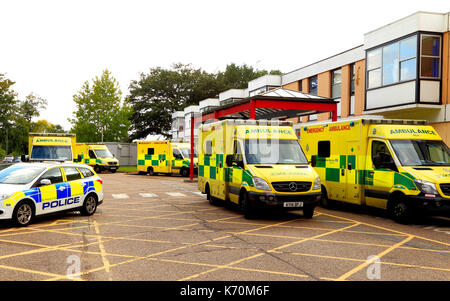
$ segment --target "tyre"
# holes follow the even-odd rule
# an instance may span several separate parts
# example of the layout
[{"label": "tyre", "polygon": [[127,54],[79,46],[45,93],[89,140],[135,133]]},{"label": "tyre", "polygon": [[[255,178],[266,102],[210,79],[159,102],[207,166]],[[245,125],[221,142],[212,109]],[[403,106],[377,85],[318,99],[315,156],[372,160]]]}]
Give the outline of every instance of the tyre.
[{"label": "tyre", "polygon": [[186,168],[182,168],[180,171],[180,175],[183,177],[188,177],[190,174],[190,170]]},{"label": "tyre", "polygon": [[14,224],[18,226],[23,227],[28,226],[32,220],[34,216],[34,212],[33,207],[30,201],[22,201],[15,207],[12,218]]},{"label": "tyre", "polygon": [[335,201],[329,199],[327,193],[327,192],[324,186],[322,186],[322,195],[320,201],[320,205],[324,208],[330,209],[334,208],[336,204]]},{"label": "tyre", "polygon": [[388,209],[390,217],[397,223],[406,224],[412,221],[413,215],[413,211],[409,205],[405,202],[405,200],[400,198],[392,201]]},{"label": "tyre", "polygon": [[254,218],[255,214],[255,209],[252,205],[247,192],[245,191],[244,191],[242,192],[241,193],[239,202],[240,206],[240,211],[245,215],[243,216],[247,219],[251,219]]},{"label": "tyre", "polygon": [[148,170],[148,175],[150,176],[154,176],[155,175],[154,171],[152,167],[149,167]]},{"label": "tyre", "polygon": [[216,206],[220,205],[220,203],[219,199],[216,198],[212,196],[211,197],[210,190],[208,183],[205,189],[205,192],[207,196],[207,199],[211,205]]},{"label": "tyre", "polygon": [[98,174],[102,173],[101,172],[101,170],[100,166],[96,165],[95,167],[94,165],[94,171]]},{"label": "tyre", "polygon": [[303,213],[304,217],[309,219],[313,217],[315,208],[314,206],[305,206],[303,209]]},{"label": "tyre", "polygon": [[83,215],[88,216],[92,215],[96,212],[97,204],[97,200],[96,198],[92,193],[85,198],[81,211],[81,212]]}]

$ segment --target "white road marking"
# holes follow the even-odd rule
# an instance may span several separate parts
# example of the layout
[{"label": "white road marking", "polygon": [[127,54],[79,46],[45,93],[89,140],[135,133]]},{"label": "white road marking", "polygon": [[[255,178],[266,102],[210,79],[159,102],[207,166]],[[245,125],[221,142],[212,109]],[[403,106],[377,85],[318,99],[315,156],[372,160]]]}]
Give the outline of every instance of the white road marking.
[{"label": "white road marking", "polygon": [[167,195],[175,197],[181,197],[186,196],[185,194],[176,192],[166,192]]},{"label": "white road marking", "polygon": [[116,199],[126,199],[130,197],[126,194],[112,194],[112,197]]},{"label": "white road marking", "polygon": [[157,195],[153,193],[139,193],[140,196],[146,198],[150,198],[157,197]]},{"label": "white road marking", "polygon": [[199,196],[206,197],[206,194],[204,194],[200,192],[194,192],[192,191],[190,192]]}]

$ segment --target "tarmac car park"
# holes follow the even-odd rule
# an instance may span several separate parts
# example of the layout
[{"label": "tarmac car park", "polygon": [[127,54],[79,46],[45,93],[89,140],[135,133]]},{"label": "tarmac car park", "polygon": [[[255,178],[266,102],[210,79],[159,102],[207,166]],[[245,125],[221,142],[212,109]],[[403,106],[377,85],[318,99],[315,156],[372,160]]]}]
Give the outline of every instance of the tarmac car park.
[{"label": "tarmac car park", "polygon": [[103,202],[103,195],[102,180],[98,176],[89,166],[80,164],[68,163],[18,163],[0,171],[0,219],[11,219],[17,226],[26,226],[37,216],[64,211],[74,211],[79,210],[85,215],[91,215],[95,213],[97,206]]}]

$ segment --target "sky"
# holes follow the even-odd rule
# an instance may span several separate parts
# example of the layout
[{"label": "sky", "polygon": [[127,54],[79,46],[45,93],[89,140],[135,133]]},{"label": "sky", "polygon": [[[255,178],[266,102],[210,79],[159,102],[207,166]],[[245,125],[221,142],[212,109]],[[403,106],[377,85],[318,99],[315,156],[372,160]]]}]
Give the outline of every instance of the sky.
[{"label": "sky", "polygon": [[17,83],[12,87],[21,99],[32,92],[48,100],[48,106],[38,119],[46,119],[52,123],[62,125],[67,131],[72,127],[69,121],[75,108],[73,98],[85,81],[91,81],[107,68],[118,81],[123,95],[128,95],[130,82],[139,79],[141,73],[148,73],[151,68],[159,67],[168,68],[175,63],[182,63],[211,72],[224,71],[227,64],[246,64],[260,70],[279,70],[286,73],[360,45],[364,44],[364,34],[419,11],[445,13],[450,11],[449,0],[433,1],[362,1],[238,0],[167,0],[161,1],[113,0],[15,1],[0,0],[0,72]]}]

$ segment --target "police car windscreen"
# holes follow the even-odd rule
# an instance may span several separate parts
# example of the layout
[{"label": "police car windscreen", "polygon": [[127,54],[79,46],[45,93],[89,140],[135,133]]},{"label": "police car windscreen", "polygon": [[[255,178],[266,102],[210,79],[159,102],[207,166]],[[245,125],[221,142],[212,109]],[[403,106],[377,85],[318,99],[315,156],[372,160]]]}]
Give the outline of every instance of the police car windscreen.
[{"label": "police car windscreen", "polygon": [[390,140],[392,146],[398,158],[403,166],[450,166],[450,150],[444,142],[432,140]]},{"label": "police car windscreen", "polygon": [[114,156],[111,153],[108,149],[103,149],[101,150],[95,150],[95,153],[97,157],[102,158],[110,158]]},{"label": "police car windscreen", "polygon": [[309,164],[297,140],[261,139],[245,139],[245,156],[248,164]]},{"label": "police car windscreen", "polygon": [[63,161],[72,160],[72,151],[70,146],[48,146],[34,145],[32,149],[31,158],[32,159],[36,159],[61,160]]},{"label": "police car windscreen", "polygon": [[0,184],[11,184],[22,185],[30,183],[34,179],[41,173],[43,172],[45,168],[41,167],[22,166],[18,167],[16,166],[12,166],[7,168],[0,171]]}]

